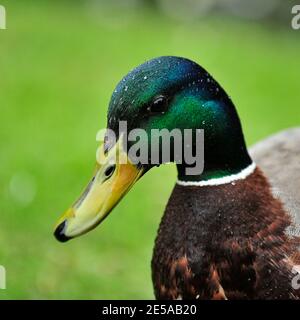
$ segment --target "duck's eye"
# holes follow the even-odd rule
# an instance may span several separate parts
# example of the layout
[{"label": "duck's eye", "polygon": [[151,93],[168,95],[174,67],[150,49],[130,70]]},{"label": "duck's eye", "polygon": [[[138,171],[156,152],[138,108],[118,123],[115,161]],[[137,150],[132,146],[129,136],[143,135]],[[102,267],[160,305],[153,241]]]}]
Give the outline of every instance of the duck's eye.
[{"label": "duck's eye", "polygon": [[110,176],[114,173],[116,166],[114,165],[110,165],[110,166],[106,168],[104,174],[106,179],[110,177],[112,177]]},{"label": "duck's eye", "polygon": [[152,103],[152,105],[150,107],[150,111],[153,113],[157,113],[165,111],[167,107],[168,101],[166,97],[161,95],[161,96],[156,97]]}]

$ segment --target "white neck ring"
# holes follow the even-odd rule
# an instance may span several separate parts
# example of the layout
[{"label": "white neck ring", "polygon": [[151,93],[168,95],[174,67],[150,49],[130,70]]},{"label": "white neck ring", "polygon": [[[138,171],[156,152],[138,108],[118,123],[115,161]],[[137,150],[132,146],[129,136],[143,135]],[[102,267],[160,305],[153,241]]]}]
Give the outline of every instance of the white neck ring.
[{"label": "white neck ring", "polygon": [[239,173],[226,176],[219,178],[214,178],[209,180],[197,181],[187,181],[177,180],[177,184],[183,186],[215,186],[225,184],[232,183],[239,180],[243,180],[253,173],[256,168],[256,165],[253,161],[253,163],[239,172]]}]

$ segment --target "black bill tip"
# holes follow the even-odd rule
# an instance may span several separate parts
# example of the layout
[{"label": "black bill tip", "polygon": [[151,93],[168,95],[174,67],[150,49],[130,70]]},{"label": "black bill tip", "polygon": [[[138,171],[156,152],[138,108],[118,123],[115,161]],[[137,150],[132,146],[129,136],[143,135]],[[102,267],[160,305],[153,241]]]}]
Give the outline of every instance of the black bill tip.
[{"label": "black bill tip", "polygon": [[55,238],[59,241],[62,242],[66,242],[71,239],[71,237],[67,237],[64,233],[66,225],[66,221],[63,221],[62,223],[58,225],[54,233]]}]

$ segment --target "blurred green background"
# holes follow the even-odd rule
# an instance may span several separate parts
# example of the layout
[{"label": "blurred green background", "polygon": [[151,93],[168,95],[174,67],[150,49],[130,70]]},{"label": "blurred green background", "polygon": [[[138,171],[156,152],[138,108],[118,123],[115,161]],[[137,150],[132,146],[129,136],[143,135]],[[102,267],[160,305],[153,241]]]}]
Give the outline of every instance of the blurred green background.
[{"label": "blurred green background", "polygon": [[[94,165],[97,145],[95,137],[98,129],[105,127],[108,102],[115,85],[130,69],[150,58],[163,55],[179,55],[195,60],[205,68],[223,85],[237,106],[248,144],[252,144],[267,135],[285,128],[300,125],[299,99],[299,77],[300,31],[291,30],[289,21],[274,14],[265,19],[237,17],[217,9],[204,15],[191,16],[192,9],[181,18],[179,9],[168,16],[166,7],[154,5],[152,1],[125,1],[109,6],[96,1],[2,1],[7,11],[7,30],[0,30],[0,206],[0,264],[7,269],[7,290],[0,290],[0,299],[72,299],[138,299],[153,298],[150,264],[156,231],[166,203],[175,181],[176,171],[172,165],[153,170],[138,183],[99,228],[85,236],[64,244],[58,243],[52,235],[53,225],[62,212],[75,200],[91,176]],[[283,13],[289,17],[290,7]]]}]

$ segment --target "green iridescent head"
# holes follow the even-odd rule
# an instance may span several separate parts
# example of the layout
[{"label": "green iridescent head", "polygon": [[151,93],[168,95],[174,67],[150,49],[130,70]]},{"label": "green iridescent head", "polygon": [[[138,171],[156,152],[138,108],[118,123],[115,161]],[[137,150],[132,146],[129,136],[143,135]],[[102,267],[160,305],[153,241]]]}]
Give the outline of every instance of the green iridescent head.
[{"label": "green iridescent head", "polygon": [[178,166],[179,178],[183,180],[194,180],[214,178],[236,173],[251,163],[246,148],[239,119],[234,106],[231,100],[223,89],[204,69],[194,62],[184,58],[169,56],[164,56],[148,61],[129,72],[118,84],[111,98],[108,114],[108,127],[117,133],[119,121],[127,121],[129,131],[136,128],[145,129],[150,136],[151,129],[166,129],[171,130],[177,128],[181,130],[188,129],[204,129],[205,148],[204,157],[204,172],[199,176],[185,176],[184,164]]},{"label": "green iridescent head", "polygon": [[[124,148],[123,137],[118,136],[120,121],[126,121],[128,133],[134,129],[143,129],[147,137],[141,137],[140,142],[148,148],[156,147],[151,144],[151,129],[159,129],[178,130],[191,129],[195,132],[199,129],[204,129],[204,171],[198,175],[186,175],[187,163],[177,164],[179,179],[185,181],[198,181],[227,176],[239,172],[250,164],[251,160],[247,152],[239,119],[234,106],[231,100],[219,84],[199,65],[187,59],[176,57],[167,56],[151,60],[139,66],[127,74],[116,87],[111,99],[108,112],[108,128],[114,131],[117,138],[114,143],[107,139],[99,154],[98,164],[94,174],[87,188],[79,199],[62,217],[57,224],[55,234],[58,240],[64,241],[82,234],[94,228],[103,220],[137,180],[154,165],[148,164],[137,165],[131,161],[112,163],[108,160],[112,154],[117,153],[121,159],[130,160],[128,153],[128,148]],[[190,147],[195,150],[197,146],[195,140]],[[127,147],[131,146],[132,142],[128,141]],[[159,149],[162,144],[158,143]]]}]

